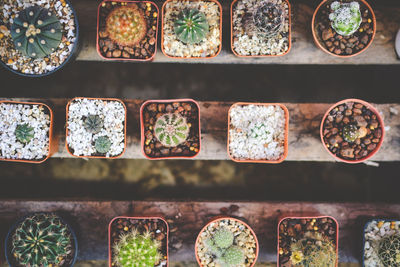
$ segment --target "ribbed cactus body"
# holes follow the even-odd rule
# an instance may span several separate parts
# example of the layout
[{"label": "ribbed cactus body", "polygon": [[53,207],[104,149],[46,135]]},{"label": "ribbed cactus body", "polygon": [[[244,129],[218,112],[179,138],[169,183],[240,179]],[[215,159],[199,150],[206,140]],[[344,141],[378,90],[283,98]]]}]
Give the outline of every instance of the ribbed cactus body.
[{"label": "ribbed cactus body", "polygon": [[259,34],[268,37],[276,36],[282,28],[284,20],[284,10],[282,5],[278,5],[269,1],[263,1],[258,4],[258,6],[253,14],[253,20]]},{"label": "ribbed cactus body", "polygon": [[98,153],[105,154],[110,150],[112,144],[110,140],[107,136],[100,136],[102,137],[98,137],[95,142],[95,148]]},{"label": "ribbed cactus body", "polygon": [[382,267],[399,266],[400,266],[400,236],[398,235],[392,235],[381,240],[379,244],[379,246],[378,255],[380,260],[383,265]]},{"label": "ribbed cactus body", "polygon": [[84,121],[84,128],[89,132],[94,134],[99,133],[102,129],[104,124],[102,119],[101,119],[99,115],[89,115]]},{"label": "ribbed cactus body", "polygon": [[175,113],[168,113],[158,118],[155,124],[154,129],[154,133],[158,141],[162,143],[165,147],[174,147],[186,141],[188,137],[189,133],[189,126],[187,123],[186,119],[179,114]]},{"label": "ribbed cactus body", "polygon": [[177,37],[180,41],[186,44],[197,44],[201,42],[201,41],[205,39],[209,31],[209,26],[208,22],[204,13],[196,9],[185,9],[179,13],[177,20],[174,23],[174,30]]},{"label": "ribbed cactus body", "polygon": [[17,125],[15,132],[16,139],[20,142],[26,144],[24,143],[29,143],[34,137],[34,128],[30,126],[28,125],[30,124],[20,124],[22,125]]},{"label": "ribbed cactus body", "polygon": [[362,21],[361,11],[360,10],[360,6],[358,2],[343,3],[336,1],[331,4],[332,13],[329,16],[331,23],[332,28],[339,34],[343,36],[348,36],[356,32],[360,26]]}]

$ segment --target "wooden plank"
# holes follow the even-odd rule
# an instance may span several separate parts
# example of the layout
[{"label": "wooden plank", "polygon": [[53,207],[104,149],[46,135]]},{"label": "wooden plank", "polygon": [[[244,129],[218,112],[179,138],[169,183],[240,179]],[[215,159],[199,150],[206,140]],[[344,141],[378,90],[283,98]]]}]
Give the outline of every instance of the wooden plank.
[{"label": "wooden plank", "polygon": [[[289,153],[286,160],[291,161],[335,161],[324,148],[320,140],[319,129],[323,115],[331,104],[319,103],[285,103],[289,110],[290,116],[289,139]],[[227,116],[231,102],[199,102],[201,113],[202,149],[198,156],[193,159],[200,160],[229,160],[226,150],[227,144]],[[374,161],[400,161],[400,116],[392,112],[400,111],[400,104],[374,104],[383,116],[385,124],[386,132],[385,140],[380,151],[371,159]],[[140,138],[140,107],[144,100],[124,100],[128,110],[127,131],[127,148],[125,154],[120,158],[133,159],[144,159],[141,149]],[[55,117],[55,128],[59,141],[59,151],[52,157],[63,158],[73,157],[66,151],[65,144],[65,107],[67,103],[68,99],[15,99],[13,100],[35,101],[42,101],[49,104],[53,109]]]},{"label": "wooden plank", "polygon": [[[223,214],[243,218],[252,226],[258,237],[260,244],[260,262],[276,262],[276,238],[277,224],[281,216],[331,215],[338,220],[340,227],[339,254],[341,263],[356,263],[360,261],[362,238],[362,227],[368,216],[389,217],[396,218],[400,213],[400,204],[342,203],[318,203],[252,202],[168,202],[146,201],[120,201],[116,202],[104,201],[16,201],[0,201],[0,237],[3,241],[9,228],[16,219],[27,213],[38,211],[46,211],[59,212],[72,224],[77,233],[79,241],[79,260],[103,260],[107,258],[107,225],[112,218],[119,215],[134,216],[164,216],[169,222],[171,231],[169,248],[170,256],[170,261],[177,262],[195,261],[194,250],[194,242],[199,231],[209,220],[215,216]],[[2,249],[0,258],[4,258]]]},{"label": "wooden plank", "polygon": [[[293,42],[292,49],[289,54],[283,57],[261,58],[254,59],[237,57],[231,52],[230,43],[230,7],[231,1],[224,0],[220,1],[223,6],[223,46],[220,55],[212,59],[182,60],[172,59],[164,56],[160,48],[160,33],[158,39],[158,51],[153,63],[199,63],[222,64],[400,64],[395,52],[394,41],[396,33],[400,24],[400,6],[398,1],[380,0],[370,0],[369,2],[375,10],[377,21],[377,32],[375,40],[369,49],[364,53],[356,57],[345,59],[338,58],[328,55],[317,47],[314,43],[311,31],[311,21],[313,13],[320,1],[316,0],[291,0],[292,8],[292,38]],[[72,0],[73,7],[77,10],[81,28],[82,48],[77,58],[78,60],[93,61],[102,61],[96,50],[96,39],[97,7],[100,1],[86,0]],[[160,11],[163,1],[157,0]]]}]

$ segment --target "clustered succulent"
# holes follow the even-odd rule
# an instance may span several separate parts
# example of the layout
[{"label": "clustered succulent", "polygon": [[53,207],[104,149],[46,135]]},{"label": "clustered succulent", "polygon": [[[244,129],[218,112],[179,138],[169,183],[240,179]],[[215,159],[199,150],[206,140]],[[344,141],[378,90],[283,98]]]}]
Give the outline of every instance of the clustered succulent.
[{"label": "clustered succulent", "polygon": [[72,239],[71,234],[68,228],[57,215],[51,214],[39,213],[28,217],[21,223],[17,227],[12,237],[12,254],[18,264],[24,266],[38,267],[43,266],[59,266],[61,262],[65,261],[66,257],[72,253]]},{"label": "clustered succulent", "polygon": [[153,238],[150,232],[147,232],[143,234],[139,234],[137,230],[134,230],[130,232],[120,236],[118,241],[114,244],[113,248],[113,252],[114,266],[121,267],[152,267],[159,263],[162,258],[162,255],[160,251],[161,242]]},{"label": "clustered succulent", "polygon": [[379,243],[378,255],[380,260],[384,267],[396,266],[400,266],[400,235],[395,234],[382,239]]},{"label": "clustered succulent", "polygon": [[32,6],[21,11],[17,14],[11,27],[11,35],[15,46],[22,54],[31,58],[42,58],[47,56],[56,50],[61,42],[62,36],[62,27],[60,22],[56,15],[52,14],[48,9],[38,6]]},{"label": "clustered succulent", "polygon": [[16,139],[20,142],[24,144],[29,143],[34,137],[34,128],[29,125],[29,124],[26,123],[24,124],[17,125],[15,132]]},{"label": "clustered succulent", "polygon": [[104,124],[102,119],[101,119],[99,115],[90,115],[84,119],[84,126],[85,130],[93,134],[99,133],[102,129]]},{"label": "clustered succulent", "polygon": [[342,134],[343,138],[346,142],[352,143],[356,141],[357,139],[365,137],[365,136],[367,133],[367,129],[364,127],[358,127],[358,126],[354,124],[351,124],[344,126]]},{"label": "clustered succulent", "polygon": [[362,20],[361,12],[360,10],[360,6],[358,2],[344,3],[336,1],[331,4],[332,13],[330,13],[329,18],[331,21],[331,25],[334,30],[339,34],[343,36],[347,36],[351,35],[357,31],[361,24]]},{"label": "clustered succulent", "polygon": [[197,9],[191,9],[185,8],[187,9],[182,10],[178,16],[178,17],[174,23],[174,30],[177,37],[180,41],[186,44],[197,44],[201,42],[201,41],[205,39],[209,31],[209,25],[205,14]]},{"label": "clustered succulent", "polygon": [[109,151],[111,147],[111,143],[110,139],[106,136],[99,136],[95,141],[95,148],[97,152],[101,154],[105,154]]},{"label": "clustered succulent", "polygon": [[272,37],[277,35],[281,30],[283,25],[284,19],[284,13],[283,6],[269,1],[261,1],[257,6],[253,14],[253,21],[258,33],[266,37]]},{"label": "clustered succulent", "polygon": [[243,249],[238,246],[234,245],[234,241],[235,237],[231,230],[226,227],[222,227],[217,230],[211,238],[205,240],[205,244],[208,250],[215,258],[217,263],[222,267],[235,267],[240,265],[244,263],[245,257]]},{"label": "clustered succulent", "polygon": [[176,113],[167,113],[157,119],[154,128],[154,133],[156,137],[159,142],[166,147],[174,147],[186,141],[188,137],[190,128],[187,123],[186,118]]}]

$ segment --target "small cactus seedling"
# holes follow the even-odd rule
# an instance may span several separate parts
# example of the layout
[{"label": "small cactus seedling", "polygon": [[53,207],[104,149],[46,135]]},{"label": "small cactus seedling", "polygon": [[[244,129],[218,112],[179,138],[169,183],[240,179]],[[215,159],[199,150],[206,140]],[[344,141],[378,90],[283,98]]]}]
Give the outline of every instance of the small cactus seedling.
[{"label": "small cactus seedling", "polygon": [[20,11],[15,18],[11,28],[11,35],[15,46],[22,54],[31,58],[42,58],[48,56],[58,48],[62,38],[62,27],[60,22],[56,15],[52,14],[48,9],[38,6],[33,6]]},{"label": "small cactus seedling", "polygon": [[113,250],[113,260],[114,266],[121,267],[152,267],[159,263],[162,258],[162,254],[160,252],[161,242],[155,239],[151,235],[149,231],[144,234],[140,234],[135,230],[134,230],[126,234],[122,234],[119,239],[114,245]]},{"label": "small cactus seedling", "polygon": [[112,40],[119,45],[124,46],[135,46],[146,36],[147,32],[147,24],[142,10],[135,4],[129,4],[131,5],[117,7],[110,12],[106,19],[106,30],[111,40]]},{"label": "small cactus seedling", "polygon": [[84,121],[84,128],[89,132],[93,134],[99,133],[102,130],[103,126],[103,120],[97,115],[89,115]]},{"label": "small cactus seedling", "polygon": [[262,1],[255,10],[253,14],[253,21],[256,28],[260,34],[266,37],[272,37],[277,35],[281,30],[283,25],[284,17],[283,18],[284,11],[281,5],[278,5],[269,1]]},{"label": "small cactus seedling", "polygon": [[180,41],[186,44],[197,44],[205,39],[209,31],[209,25],[207,20],[205,14],[197,9],[185,9],[179,13],[177,20],[174,23],[174,30],[177,37]]},{"label": "small cactus seedling", "polygon": [[111,147],[111,143],[110,139],[106,136],[100,136],[102,137],[98,137],[95,142],[95,148],[97,152],[101,154],[105,154],[108,153]]},{"label": "small cactus seedling", "polygon": [[59,217],[53,214],[35,214],[35,215],[28,217],[21,223],[17,227],[12,237],[12,254],[19,266],[30,266],[34,267],[47,266],[59,266],[62,261],[66,259],[66,257],[72,253],[72,238],[67,226],[63,223]]},{"label": "small cactus seedling", "polygon": [[217,247],[225,249],[231,246],[232,246],[234,239],[234,235],[232,232],[232,231],[225,227],[218,229],[215,233],[213,237],[214,242]]},{"label": "small cactus seedling", "polygon": [[391,236],[384,238],[379,242],[379,246],[378,255],[383,267],[398,266],[400,265],[400,235],[391,235]]},{"label": "small cactus seedling", "polygon": [[228,267],[232,266],[238,266],[243,263],[244,263],[245,257],[243,251],[240,247],[234,246],[232,246],[226,250],[222,257],[221,262],[225,264],[223,265]]},{"label": "small cactus seedling", "polygon": [[343,129],[343,139],[347,142],[351,143],[355,142],[358,137],[359,139],[359,131],[357,126],[352,124],[348,125],[346,125]]},{"label": "small cactus seedling", "polygon": [[162,143],[166,147],[173,147],[177,146],[182,143],[185,142],[189,134],[189,126],[185,118],[178,114],[174,113],[168,113],[158,118],[155,124],[154,133],[158,141]]},{"label": "small cactus seedling", "polygon": [[347,36],[351,35],[357,31],[361,25],[362,19],[360,8],[360,6],[358,2],[345,3],[341,3],[336,1],[331,4],[332,13],[330,13],[329,18],[331,21],[332,28],[339,34],[343,36]]},{"label": "small cactus seedling", "polygon": [[30,124],[20,124],[22,125],[17,125],[15,132],[16,139],[20,142],[25,144],[30,142],[34,137],[34,128],[30,126],[28,125]]}]

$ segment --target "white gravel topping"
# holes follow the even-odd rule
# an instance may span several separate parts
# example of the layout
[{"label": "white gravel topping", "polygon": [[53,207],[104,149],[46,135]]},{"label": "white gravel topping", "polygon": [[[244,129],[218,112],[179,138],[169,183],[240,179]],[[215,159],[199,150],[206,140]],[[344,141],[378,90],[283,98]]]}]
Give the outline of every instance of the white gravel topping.
[{"label": "white gravel topping", "polygon": [[251,104],[249,105],[238,105],[232,108],[229,115],[230,117],[230,129],[229,148],[231,156],[238,160],[279,160],[284,153],[285,129],[285,115],[284,111],[280,106],[274,105],[257,105]]},{"label": "white gravel topping", "polygon": [[[126,112],[123,104],[118,101],[95,99],[78,98],[78,99],[73,100],[69,106],[67,126],[68,130],[67,143],[71,153],[76,156],[97,156],[114,157],[119,155],[124,151],[125,143],[125,120]],[[94,134],[87,131],[84,126],[84,119],[90,115],[98,115],[102,120],[104,124],[100,132]],[[111,142],[111,147],[108,153],[101,155],[95,150],[95,143],[96,139],[103,136],[107,136]]]},{"label": "white gravel topping", "polygon": [[[37,161],[42,160],[49,154],[49,141],[50,119],[50,113],[47,108],[41,105],[30,105],[6,103],[0,103],[0,148],[1,158],[6,159],[31,160]],[[15,132],[17,125],[27,124],[34,129],[34,136],[32,140],[26,144],[19,142],[16,138]]]},{"label": "white gravel topping", "polygon": [[[220,27],[220,13],[221,11],[219,7],[215,2],[203,0],[199,1],[195,0],[176,0],[167,3],[163,16],[164,16],[164,22],[163,26],[164,34],[164,38],[163,45],[165,53],[170,56],[190,58],[191,57],[210,57],[216,55],[221,45],[220,36],[221,36]],[[180,12],[186,8],[194,8],[204,13],[209,24],[209,32],[205,39],[198,44],[185,44],[178,39],[174,31],[174,23]]]}]

